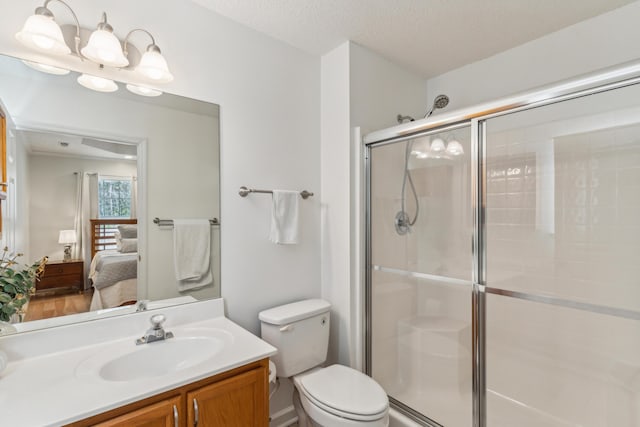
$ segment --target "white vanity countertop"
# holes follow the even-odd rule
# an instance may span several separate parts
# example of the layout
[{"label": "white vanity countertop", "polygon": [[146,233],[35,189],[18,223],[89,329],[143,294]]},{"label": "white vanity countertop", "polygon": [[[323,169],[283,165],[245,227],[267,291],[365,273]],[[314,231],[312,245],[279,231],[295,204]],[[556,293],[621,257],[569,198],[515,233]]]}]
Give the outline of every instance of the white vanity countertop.
[{"label": "white vanity countertop", "polygon": [[[0,341],[0,346],[9,356],[9,363],[6,370],[0,374],[0,407],[2,411],[2,425],[28,427],[59,426],[86,418],[225,371],[274,355],[276,349],[223,316],[223,301],[205,302],[179,307],[139,313],[132,315],[40,331],[38,339],[42,340],[44,331],[51,351],[45,352],[33,347],[20,351],[26,341],[25,333],[17,336],[14,343],[5,337]],[[96,375],[88,375],[82,372],[83,361],[101,358],[107,353],[132,343],[146,331],[148,324],[140,329],[138,333],[131,334],[131,323],[137,327],[147,322],[149,317],[157,313],[163,313],[168,318],[163,327],[178,337],[183,333],[204,328],[215,331],[228,337],[225,347],[212,358],[189,368],[155,377],[128,381],[107,381]],[[77,338],[66,344],[66,349],[61,348],[59,340],[68,340],[74,334]],[[95,335],[108,330],[104,339],[97,342]],[[129,333],[119,334],[123,329]],[[185,311],[192,313],[185,317]]]}]

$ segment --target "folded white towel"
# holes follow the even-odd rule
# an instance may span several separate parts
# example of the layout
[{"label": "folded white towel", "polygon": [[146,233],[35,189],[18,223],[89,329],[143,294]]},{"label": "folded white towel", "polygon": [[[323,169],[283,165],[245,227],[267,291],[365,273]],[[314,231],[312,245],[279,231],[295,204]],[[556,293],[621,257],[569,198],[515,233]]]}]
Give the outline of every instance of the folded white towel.
[{"label": "folded white towel", "polygon": [[298,243],[298,212],[299,192],[294,191],[274,190],[272,200],[272,211],[270,235],[270,240],[277,244],[294,244]]},{"label": "folded white towel", "polygon": [[178,281],[178,291],[183,291],[200,288],[209,285],[213,283],[213,276],[211,271],[210,224],[208,219],[174,219],[174,264],[176,280]]}]

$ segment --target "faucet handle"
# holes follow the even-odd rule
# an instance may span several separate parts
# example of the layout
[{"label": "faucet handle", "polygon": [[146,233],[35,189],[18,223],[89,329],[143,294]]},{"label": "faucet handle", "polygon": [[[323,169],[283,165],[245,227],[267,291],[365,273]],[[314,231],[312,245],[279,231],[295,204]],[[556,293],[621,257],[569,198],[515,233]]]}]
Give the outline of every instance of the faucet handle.
[{"label": "faucet handle", "polygon": [[150,301],[151,300],[145,299],[137,301],[136,306],[136,310],[137,312],[141,311],[145,311],[148,309],[148,305]]},{"label": "faucet handle", "polygon": [[162,324],[166,321],[166,316],[163,314],[157,314],[152,316],[151,315],[150,321],[153,327],[153,329],[160,329],[162,328]]}]

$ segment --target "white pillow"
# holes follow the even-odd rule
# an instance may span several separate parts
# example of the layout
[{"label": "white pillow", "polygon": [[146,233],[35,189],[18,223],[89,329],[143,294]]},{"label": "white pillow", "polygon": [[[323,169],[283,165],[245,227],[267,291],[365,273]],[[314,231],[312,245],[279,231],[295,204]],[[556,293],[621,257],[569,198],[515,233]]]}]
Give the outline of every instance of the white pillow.
[{"label": "white pillow", "polygon": [[124,253],[128,253],[137,252],[137,238],[121,238],[117,243],[117,247],[119,252]]},{"label": "white pillow", "polygon": [[120,234],[123,239],[137,238],[137,224],[127,224],[125,225],[118,225],[118,230]]}]

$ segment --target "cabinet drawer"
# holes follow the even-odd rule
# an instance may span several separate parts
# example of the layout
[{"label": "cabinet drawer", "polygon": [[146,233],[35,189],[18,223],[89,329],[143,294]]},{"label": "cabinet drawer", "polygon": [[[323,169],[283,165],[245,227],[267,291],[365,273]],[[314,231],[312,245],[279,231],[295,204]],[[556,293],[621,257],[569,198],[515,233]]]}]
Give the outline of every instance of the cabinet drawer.
[{"label": "cabinet drawer", "polygon": [[44,275],[43,279],[48,277],[70,275],[82,275],[83,265],[84,264],[75,262],[73,263],[65,263],[47,264],[45,267]]},{"label": "cabinet drawer", "polygon": [[78,274],[67,274],[69,275],[46,276],[41,278],[36,284],[36,289],[40,290],[59,287],[64,287],[68,286],[71,287],[78,286],[82,284],[82,277]]}]

